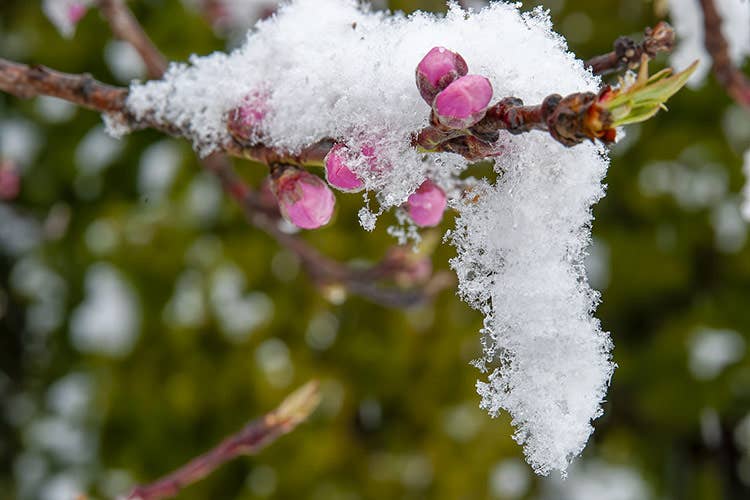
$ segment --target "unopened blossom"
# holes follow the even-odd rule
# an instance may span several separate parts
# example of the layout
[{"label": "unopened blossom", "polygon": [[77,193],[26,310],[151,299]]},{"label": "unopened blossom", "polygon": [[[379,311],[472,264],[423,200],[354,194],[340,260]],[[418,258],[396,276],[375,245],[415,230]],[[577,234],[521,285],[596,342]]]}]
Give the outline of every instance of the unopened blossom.
[{"label": "unopened blossom", "polygon": [[361,190],[364,185],[362,181],[346,164],[347,159],[345,155],[347,147],[341,144],[335,144],[326,156],[324,161],[326,178],[330,185],[342,191],[349,192],[355,192]]},{"label": "unopened blossom", "polygon": [[21,183],[19,172],[14,164],[9,161],[2,161],[0,164],[0,200],[11,200],[17,197],[20,191]]},{"label": "unopened blossom", "polygon": [[260,91],[256,91],[249,94],[245,97],[240,105],[234,108],[229,112],[227,120],[227,126],[228,130],[234,139],[243,144],[249,145],[255,141],[259,134],[262,123],[268,112],[267,94]]},{"label": "unopened blossom", "polygon": [[305,229],[315,229],[328,223],[332,216],[335,205],[335,198],[333,193],[324,181],[318,177],[300,168],[289,166],[281,166],[274,169],[272,173],[272,189],[277,199],[280,211],[283,217],[296,226]]},{"label": "unopened blossom", "polygon": [[428,179],[424,181],[416,191],[410,195],[407,201],[407,212],[416,225],[423,227],[428,227],[437,225],[441,220],[446,207],[446,196],[442,189]]},{"label": "unopened blossom", "polygon": [[455,80],[437,95],[433,104],[433,109],[439,122],[447,127],[457,129],[465,129],[473,125],[483,118],[492,97],[493,92],[492,87],[488,79],[479,75],[466,75]]},{"label": "unopened blossom", "polygon": [[468,71],[468,67],[465,61],[460,54],[451,51],[443,47],[434,47],[425,56],[417,66],[416,73],[416,78],[417,86],[423,98],[431,106],[437,94],[458,78],[466,75]]}]

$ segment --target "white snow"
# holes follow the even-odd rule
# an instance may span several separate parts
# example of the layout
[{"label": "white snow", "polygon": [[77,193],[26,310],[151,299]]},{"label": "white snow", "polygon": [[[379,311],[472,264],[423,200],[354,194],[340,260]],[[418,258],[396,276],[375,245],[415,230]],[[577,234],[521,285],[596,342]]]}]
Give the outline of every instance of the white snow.
[{"label": "white snow", "polygon": [[481,11],[468,13],[453,5],[446,16],[419,13],[409,16],[370,11],[350,0],[297,0],[281,8],[277,16],[259,23],[241,48],[229,54],[217,53],[171,66],[164,80],[132,85],[128,105],[135,116],[147,116],[177,125],[203,156],[230,140],[225,126],[226,114],[250,92],[267,92],[269,112],[256,139],[273,148],[294,152],[327,137],[342,141],[356,154],[354,167],[379,206],[364,208],[359,217],[369,230],[383,210],[400,206],[428,174],[444,188],[459,216],[450,238],[459,253],[451,263],[459,278],[459,295],[487,317],[482,336],[484,355],[476,364],[489,374],[489,381],[477,383],[483,406],[494,416],[502,409],[510,413],[530,465],[540,474],[564,470],[586,444],[615,365],[610,360],[611,341],[592,314],[600,298],[587,284],[582,258],[590,242],[591,206],[605,194],[601,182],[609,162],[605,150],[590,143],[567,149],[540,132],[518,136],[500,135],[504,154],[495,161],[497,178],[476,182],[476,202],[463,201],[454,177],[468,166],[463,158],[450,154],[419,154],[410,144],[411,135],[428,124],[429,108],[420,97],[414,81],[414,68],[427,51],[438,44],[459,52],[468,63],[470,72],[488,77],[495,91],[495,99],[513,95],[535,104],[548,95],[598,89],[599,83],[569,51],[542,9],[521,15],[518,5],[498,2]]},{"label": "white snow", "polygon": [[102,172],[116,160],[124,149],[124,143],[114,139],[106,134],[103,126],[97,125],[89,131],[79,143],[75,152],[75,159],[78,170],[83,174],[92,175]]},{"label": "white snow", "polygon": [[245,276],[235,264],[224,264],[213,272],[211,283],[210,298],[214,314],[217,319],[222,332],[229,340],[239,343],[248,339],[254,331],[270,321],[273,315],[273,303],[263,292],[246,292],[246,281]]},{"label": "white snow", "polygon": [[523,445],[528,460],[538,473],[547,474],[553,469],[564,471],[571,459],[582,450],[592,430],[591,420],[601,415],[600,402],[603,398],[614,367],[610,360],[611,341],[592,314],[599,297],[587,284],[582,261],[589,240],[590,206],[604,194],[600,181],[607,164],[596,148],[587,145],[566,149],[541,135],[529,135],[508,140],[508,154],[497,164],[505,170],[495,186],[487,185],[478,202],[462,206],[453,238],[459,255],[451,262],[459,277],[459,292],[463,298],[486,315],[483,337],[484,356],[477,365],[490,373],[488,382],[477,382],[483,405],[493,416],[503,409],[510,413],[516,428],[515,439]]},{"label": "white snow", "polygon": [[109,69],[118,81],[126,83],[138,78],[143,78],[146,74],[146,66],[138,52],[130,43],[119,40],[112,40],[105,45],[104,50],[104,59]]},{"label": "white snow", "polygon": [[73,311],[70,321],[71,340],[75,348],[82,352],[100,354],[115,357],[122,357],[130,353],[134,346],[140,329],[141,311],[134,291],[117,269],[109,264],[99,263],[93,265],[87,270],[85,282],[86,294],[84,301]]},{"label": "white snow", "polygon": [[145,150],[140,158],[138,180],[138,188],[140,193],[148,202],[152,201],[159,202],[165,197],[172,185],[182,160],[182,155],[176,143],[170,139],[166,139],[151,145]]},{"label": "white snow", "polygon": [[742,336],[737,332],[732,330],[704,328],[696,332],[691,338],[689,344],[689,369],[697,380],[709,380],[718,376],[728,366],[742,359],[745,352],[745,342]]},{"label": "white snow", "polygon": [[651,500],[657,498],[651,491],[645,479],[638,470],[630,466],[610,463],[599,460],[586,462],[571,468],[569,479],[563,481],[556,478],[545,480],[541,500]]},{"label": "white snow", "polygon": [[527,467],[519,460],[510,458],[496,464],[491,468],[489,479],[489,490],[493,498],[503,499],[514,499],[521,498],[528,490],[531,484],[531,478]]}]

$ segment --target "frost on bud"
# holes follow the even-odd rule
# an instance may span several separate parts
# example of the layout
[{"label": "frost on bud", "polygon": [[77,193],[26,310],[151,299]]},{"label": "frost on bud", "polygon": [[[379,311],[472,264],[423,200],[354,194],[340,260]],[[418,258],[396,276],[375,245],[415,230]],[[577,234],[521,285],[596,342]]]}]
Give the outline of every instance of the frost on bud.
[{"label": "frost on bud", "polygon": [[322,179],[304,170],[292,166],[283,165],[272,168],[272,188],[278,202],[279,208],[283,217],[296,226],[305,229],[315,229],[328,223],[332,216],[335,204],[335,197],[330,189]]},{"label": "frost on bud", "polygon": [[443,47],[434,47],[425,56],[417,66],[416,73],[416,83],[421,95],[426,102],[431,106],[437,94],[458,78],[466,75],[468,71],[468,67],[465,61],[460,54],[451,51]]},{"label": "frost on bud", "polygon": [[326,178],[329,184],[339,190],[347,192],[355,192],[359,191],[363,188],[364,184],[350,168],[346,164],[346,146],[336,143],[326,156],[324,161]]},{"label": "frost on bud", "polygon": [[265,92],[255,91],[246,96],[243,100],[242,104],[230,110],[227,119],[227,128],[231,136],[242,145],[251,145],[258,140],[262,123],[268,112],[268,96]]},{"label": "frost on bud", "polygon": [[44,0],[43,9],[46,15],[59,31],[62,36],[69,38],[74,34],[76,25],[85,15],[88,9],[91,4],[91,0]]},{"label": "frost on bud", "polygon": [[410,195],[407,201],[407,211],[414,223],[421,227],[429,227],[437,225],[441,220],[446,207],[446,196],[442,189],[428,179],[424,181],[416,191]]},{"label": "frost on bud", "polygon": [[444,126],[455,129],[465,129],[472,126],[484,117],[493,93],[492,87],[488,79],[479,75],[468,75],[457,79],[437,95],[433,104],[433,109],[438,120]]}]

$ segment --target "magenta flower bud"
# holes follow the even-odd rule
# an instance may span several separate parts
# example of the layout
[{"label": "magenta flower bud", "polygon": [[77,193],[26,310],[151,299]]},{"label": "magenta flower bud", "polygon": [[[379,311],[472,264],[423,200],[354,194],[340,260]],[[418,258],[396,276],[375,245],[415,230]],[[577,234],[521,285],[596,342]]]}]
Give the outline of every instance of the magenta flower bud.
[{"label": "magenta flower bud", "polygon": [[457,129],[465,129],[473,125],[483,118],[492,97],[493,92],[492,87],[488,79],[479,75],[468,75],[457,79],[440,92],[435,99],[433,109],[439,122],[447,127]]},{"label": "magenta flower bud", "polygon": [[428,179],[423,182],[420,186],[407,200],[407,211],[414,223],[421,227],[429,227],[437,225],[441,220],[446,207],[446,196],[442,189]]},{"label": "magenta flower bud", "polygon": [[416,78],[417,86],[423,98],[428,104],[432,105],[436,95],[456,79],[467,74],[468,67],[464,59],[457,53],[451,51],[443,47],[433,47],[419,63],[416,70]]},{"label": "magenta flower bud", "polygon": [[304,170],[290,166],[282,166],[274,169],[272,173],[273,184],[272,188],[278,202],[280,211],[283,217],[296,226],[305,229],[315,229],[328,223],[332,216],[335,204],[335,198],[332,191],[322,179]]},{"label": "magenta flower bud", "polygon": [[361,190],[364,184],[350,168],[346,164],[346,158],[345,154],[347,149],[343,144],[335,144],[328,153],[324,159],[326,179],[330,185],[342,191],[349,192],[355,192]]},{"label": "magenta flower bud", "polygon": [[232,137],[241,144],[249,145],[257,141],[262,123],[268,111],[268,96],[265,92],[255,91],[246,96],[243,100],[241,105],[232,109],[229,113],[227,121],[227,127]]}]

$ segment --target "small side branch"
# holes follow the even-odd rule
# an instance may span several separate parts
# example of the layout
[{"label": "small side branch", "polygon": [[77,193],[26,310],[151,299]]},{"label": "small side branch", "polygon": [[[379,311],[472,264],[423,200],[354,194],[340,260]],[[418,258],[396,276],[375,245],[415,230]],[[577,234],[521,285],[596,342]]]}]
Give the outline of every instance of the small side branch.
[{"label": "small side branch", "polygon": [[123,0],[99,0],[97,4],[102,14],[108,22],[114,35],[124,41],[128,42],[138,52],[146,67],[150,78],[160,78],[166,70],[168,64],[166,59],[150,39]]},{"label": "small side branch", "polygon": [[594,57],[584,62],[585,66],[590,68],[594,74],[604,75],[621,71],[627,69],[636,69],[640,64],[644,54],[651,60],[660,52],[671,52],[674,46],[675,36],[673,28],[667,23],[662,21],[652,28],[645,28],[643,41],[637,42],[628,36],[623,36],[616,39],[613,45],[613,50],[609,53]]},{"label": "small side branch", "polygon": [[726,90],[730,97],[743,107],[750,109],[750,81],[733,63],[730,56],[727,41],[722,32],[722,19],[716,7],[714,0],[699,0],[703,11],[704,31],[704,40],[705,46],[713,60],[713,71],[718,81]]},{"label": "small side branch", "polygon": [[127,496],[125,500],[155,500],[174,497],[184,488],[206,477],[223,464],[241,455],[253,455],[281,436],[290,432],[306,419],[318,406],[320,399],[318,382],[310,382],[290,395],[274,410],[262,417],[249,423],[234,435],[228,437],[208,452],[195,458],[188,463],[153,483],[137,487]]}]

